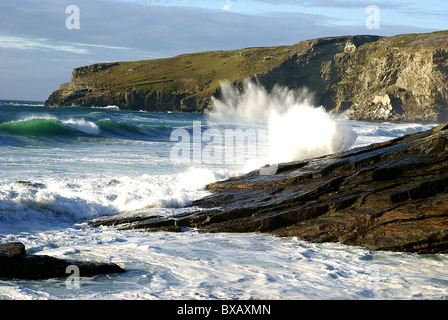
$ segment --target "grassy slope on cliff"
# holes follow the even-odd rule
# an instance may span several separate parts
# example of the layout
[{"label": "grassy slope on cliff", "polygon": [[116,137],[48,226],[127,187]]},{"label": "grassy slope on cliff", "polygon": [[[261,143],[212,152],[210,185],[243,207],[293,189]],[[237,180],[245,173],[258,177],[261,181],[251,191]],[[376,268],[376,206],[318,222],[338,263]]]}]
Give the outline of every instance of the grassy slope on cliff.
[{"label": "grassy slope on cliff", "polygon": [[[113,63],[110,67],[95,73],[90,72],[89,66],[76,69],[77,76],[82,78],[87,77],[90,84],[100,87],[107,87],[118,90],[125,88],[174,91],[195,90],[202,88],[216,89],[219,85],[219,81],[226,80],[230,82],[239,81],[247,77],[251,77],[256,74],[263,74],[277,67],[287,59],[296,54],[304,53],[312,44],[313,40],[301,42],[290,46],[250,48],[228,51],[213,51],[179,55],[175,57],[149,60]],[[375,56],[381,56],[393,49],[410,50],[416,47],[423,47],[432,48],[447,44],[448,38],[448,31],[442,31],[428,34],[406,34],[393,37],[374,38],[373,41],[362,44],[358,49],[365,50],[375,50]]]},{"label": "grassy slope on cliff", "polygon": [[[221,81],[239,84],[248,78],[258,77],[267,88],[277,84],[294,89],[306,86],[319,97],[319,103],[340,113],[355,105],[364,110],[376,95],[388,93],[401,100],[408,108],[408,114],[416,119],[426,113],[439,112],[448,99],[448,93],[444,85],[448,80],[445,59],[448,55],[448,30],[426,34],[408,34],[391,37],[355,36],[324,38],[304,41],[290,46],[251,48],[228,51],[214,51],[186,54],[170,58],[91,65],[74,69],[71,83],[64,84],[49,97],[48,106],[79,105],[85,106],[115,104],[125,109],[142,109],[150,111],[165,110],[179,111],[186,110],[199,112],[208,105],[210,97],[219,93]],[[368,119],[375,110],[363,113]],[[397,107],[395,113],[403,112]]]},{"label": "grassy slope on cliff", "polygon": [[219,82],[225,80],[231,82],[237,81],[269,70],[277,67],[291,54],[292,50],[300,45],[286,47],[252,48],[230,51],[214,51],[180,55],[171,58],[115,63],[108,67],[107,63],[102,70],[92,73],[89,67],[80,68],[74,71],[81,81],[84,77],[92,85],[96,87],[106,87],[118,91],[130,88],[134,90],[150,90],[177,91],[192,91],[205,90],[215,91],[219,86]]}]

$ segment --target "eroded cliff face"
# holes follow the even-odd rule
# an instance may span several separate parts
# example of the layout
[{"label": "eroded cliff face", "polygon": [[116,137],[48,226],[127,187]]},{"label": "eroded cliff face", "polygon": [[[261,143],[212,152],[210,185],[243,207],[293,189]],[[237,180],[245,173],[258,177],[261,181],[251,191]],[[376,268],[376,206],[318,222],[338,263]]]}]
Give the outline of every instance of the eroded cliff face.
[{"label": "eroded cliff face", "polygon": [[[443,122],[447,120],[448,95],[447,84],[447,63],[448,59],[447,40],[445,39],[434,46],[427,46],[418,44],[418,36],[408,36],[409,39],[400,40],[399,44],[405,41],[410,41],[410,45],[401,45],[394,47],[394,42],[389,39],[384,39],[368,48],[352,54],[353,60],[349,60],[346,71],[354,80],[348,88],[355,88],[349,102],[352,115],[355,119],[372,120],[437,121]],[[364,69],[356,71],[356,68]]]},{"label": "eroded cliff face", "polygon": [[346,112],[352,119],[372,121],[400,121],[441,122],[448,121],[448,31],[425,34],[413,34],[390,37],[363,36],[324,38],[306,41],[290,46],[267,48],[251,48],[232,51],[209,52],[185,55],[167,59],[99,64],[78,68],[73,71],[71,82],[64,84],[50,96],[45,105],[50,106],[100,106],[115,105],[123,109],[152,111],[201,112],[212,106],[212,96],[220,97],[220,81],[228,81],[240,87],[245,79],[256,79],[269,90],[277,85],[295,89],[308,88],[315,95],[315,103],[335,113]]}]

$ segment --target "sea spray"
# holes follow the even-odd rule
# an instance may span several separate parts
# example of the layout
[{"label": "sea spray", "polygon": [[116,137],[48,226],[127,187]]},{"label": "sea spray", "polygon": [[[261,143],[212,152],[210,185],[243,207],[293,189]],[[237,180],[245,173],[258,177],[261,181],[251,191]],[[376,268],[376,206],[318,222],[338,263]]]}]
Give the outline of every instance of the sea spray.
[{"label": "sea spray", "polygon": [[213,108],[209,114],[211,120],[225,122],[231,120],[240,119],[241,126],[264,122],[267,132],[267,158],[247,159],[248,167],[252,169],[257,165],[272,164],[321,156],[345,150],[349,148],[356,141],[356,135],[345,118],[330,114],[321,106],[317,107],[313,105],[313,96],[307,89],[297,90],[291,90],[285,87],[275,86],[270,92],[258,83],[247,80],[244,84],[242,92],[238,92],[236,88],[228,83],[222,83],[222,95],[219,99],[213,98]]},{"label": "sea spray", "polygon": [[221,82],[221,89],[222,95],[219,99],[212,97],[213,108],[209,113],[210,116],[216,116],[222,119],[230,119],[233,121],[239,119],[252,122],[257,119],[268,118],[272,110],[280,112],[286,112],[292,105],[299,104],[314,105],[314,95],[306,88],[295,90],[291,90],[287,88],[276,85],[270,92],[259,83],[251,80],[246,80],[241,91],[231,84],[227,82]]},{"label": "sea spray", "polygon": [[352,130],[340,119],[336,119],[328,114],[322,107],[317,108],[306,104],[294,104],[286,112],[282,113],[272,110],[268,120],[269,136],[268,144],[269,150],[269,160],[274,163],[291,161],[317,157],[342,151],[347,149],[354,143],[356,136]]}]

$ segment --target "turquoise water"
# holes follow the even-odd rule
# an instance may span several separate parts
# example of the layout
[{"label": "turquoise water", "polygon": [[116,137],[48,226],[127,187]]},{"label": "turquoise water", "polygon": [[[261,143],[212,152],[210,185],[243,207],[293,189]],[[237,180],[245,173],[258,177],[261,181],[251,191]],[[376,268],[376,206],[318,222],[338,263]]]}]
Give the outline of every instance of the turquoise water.
[{"label": "turquoise water", "polygon": [[[219,115],[130,112],[112,106],[107,108],[46,108],[40,102],[0,101],[0,242],[22,241],[30,252],[71,259],[119,263],[129,272],[122,274],[82,278],[80,289],[68,289],[63,278],[35,281],[0,279],[0,299],[367,299],[376,298],[399,299],[445,299],[448,295],[448,258],[444,255],[418,256],[410,254],[376,252],[334,244],[310,244],[294,238],[280,238],[259,234],[201,234],[194,230],[182,233],[119,231],[108,227],[90,228],[87,223],[90,219],[107,215],[149,212],[167,216],[190,209],[183,207],[208,194],[203,188],[208,183],[246,172],[258,164],[269,161],[264,152],[260,159],[246,158],[244,163],[228,161],[192,161],[192,157],[173,157],[172,149],[179,146],[178,133],[187,133],[193,141],[198,124],[201,137],[210,144],[210,135],[216,139],[226,129],[255,129],[255,133],[269,131],[271,122],[258,119],[249,121]],[[379,124],[341,120],[336,135],[351,141],[350,148],[382,141],[432,127],[415,124]],[[303,138],[292,132],[281,140],[263,140],[263,147],[270,150],[271,144],[298,142]],[[308,150],[307,154],[324,150],[320,147]],[[304,150],[305,144],[298,144],[294,150]],[[192,145],[190,156],[197,150],[198,145]],[[223,148],[222,142],[214,147]]]}]

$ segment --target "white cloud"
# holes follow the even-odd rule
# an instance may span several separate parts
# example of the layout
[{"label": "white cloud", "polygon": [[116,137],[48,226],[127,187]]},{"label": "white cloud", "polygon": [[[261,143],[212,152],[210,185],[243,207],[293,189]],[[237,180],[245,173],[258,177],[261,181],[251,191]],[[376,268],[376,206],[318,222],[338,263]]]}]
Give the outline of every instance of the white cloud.
[{"label": "white cloud", "polygon": [[81,54],[85,54],[89,53],[89,50],[71,45],[65,45],[51,44],[48,40],[44,38],[36,39],[32,39],[24,37],[6,36],[0,36],[0,48],[10,49],[33,50],[47,50],[68,52],[72,53]]},{"label": "white cloud", "polygon": [[[355,4],[355,0],[276,0],[132,0],[77,0],[76,5],[81,9],[81,28],[75,31],[67,29],[65,8],[72,0],[43,0],[38,3],[34,0],[0,1],[0,71],[0,97],[22,97],[25,91],[36,98],[45,99],[59,84],[69,80],[73,68],[98,62],[131,61],[167,57],[185,53],[215,50],[229,50],[249,47],[286,45],[317,37],[362,34],[370,34],[363,24],[366,16],[363,10],[359,10],[360,23],[353,24],[353,9],[345,10],[342,5]],[[380,31],[375,30],[371,33],[385,36],[413,32],[429,32],[446,25],[446,20],[431,15],[431,20],[419,19],[420,11],[407,12],[404,18],[396,14],[396,10],[385,10],[389,0],[378,0],[381,9],[385,9]],[[431,7],[432,14],[438,11]],[[359,0],[363,3],[370,0]],[[438,3],[442,0],[433,0]]]},{"label": "white cloud", "polygon": [[96,44],[78,43],[70,43],[70,45],[85,47],[90,47],[106,49],[117,50],[131,50],[131,48],[126,47],[116,46],[102,45]]},{"label": "white cloud", "polygon": [[93,53],[87,48],[95,48],[113,50],[132,50],[128,47],[112,46],[98,44],[78,43],[58,43],[56,44],[45,38],[32,39],[28,37],[20,37],[14,36],[0,35],[0,48],[9,49],[32,50],[57,51],[67,52],[77,54],[86,54]]}]

